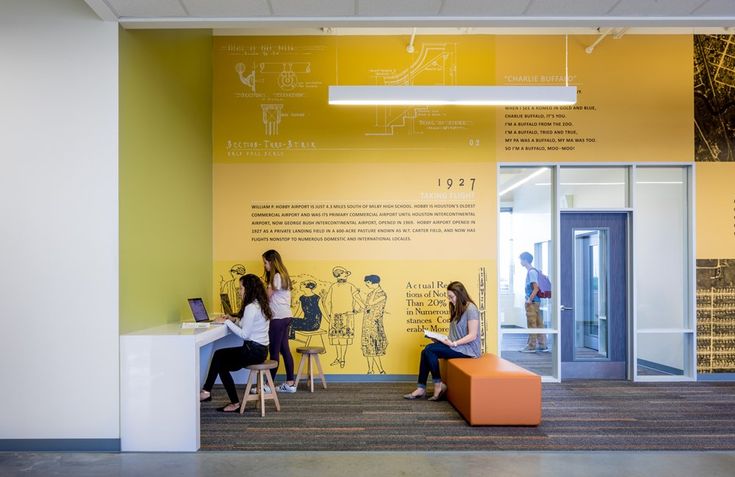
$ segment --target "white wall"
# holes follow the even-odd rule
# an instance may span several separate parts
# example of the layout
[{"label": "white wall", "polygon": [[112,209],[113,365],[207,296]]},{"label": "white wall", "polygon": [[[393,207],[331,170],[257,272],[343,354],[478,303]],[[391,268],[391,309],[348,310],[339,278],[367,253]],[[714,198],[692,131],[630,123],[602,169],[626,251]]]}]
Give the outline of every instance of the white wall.
[{"label": "white wall", "polygon": [[81,0],[4,0],[0,6],[0,218],[3,227],[0,236],[0,320],[3,326],[0,335],[0,439],[119,439],[118,223],[117,116],[118,75],[117,24],[101,22]]}]

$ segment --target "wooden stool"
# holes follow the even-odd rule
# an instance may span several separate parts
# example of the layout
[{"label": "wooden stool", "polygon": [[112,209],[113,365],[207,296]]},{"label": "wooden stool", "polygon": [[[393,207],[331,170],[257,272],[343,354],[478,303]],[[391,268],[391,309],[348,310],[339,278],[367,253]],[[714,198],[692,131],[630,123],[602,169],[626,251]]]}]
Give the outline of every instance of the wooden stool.
[{"label": "wooden stool", "polygon": [[328,332],[324,330],[317,330],[315,331],[295,331],[296,335],[300,335],[305,339],[300,339],[296,338],[296,340],[304,343],[304,347],[310,347],[313,338],[318,338],[320,342],[319,346],[324,350],[319,354],[326,354],[324,337]]},{"label": "wooden stool", "polygon": [[[251,365],[245,367],[250,371],[246,388],[240,407],[240,414],[243,413],[247,402],[252,401],[256,401],[256,407],[260,407],[262,417],[265,416],[265,399],[273,399],[277,411],[280,411],[280,406],[275,387],[269,370],[278,367],[278,361],[268,360],[261,364]],[[264,393],[263,387],[264,381],[264,375],[270,389],[270,393]],[[253,383],[257,385],[257,394],[250,394]]]},{"label": "wooden stool", "polygon": [[301,357],[294,386],[298,387],[298,385],[304,365],[305,357],[308,364],[308,372],[310,392],[314,392],[314,376],[312,364],[312,359],[315,363],[318,371],[318,374],[321,378],[324,389],[327,389],[326,379],[323,373],[318,355],[324,352],[324,348],[320,347],[297,347],[297,352],[301,354]]}]

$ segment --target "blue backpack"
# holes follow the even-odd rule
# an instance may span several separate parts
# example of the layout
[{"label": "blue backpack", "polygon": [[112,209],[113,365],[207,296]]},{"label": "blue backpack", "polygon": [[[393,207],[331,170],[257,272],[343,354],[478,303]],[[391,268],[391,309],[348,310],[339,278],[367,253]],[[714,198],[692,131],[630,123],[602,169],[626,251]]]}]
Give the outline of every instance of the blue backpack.
[{"label": "blue backpack", "polygon": [[538,276],[538,280],[537,284],[539,288],[539,292],[536,295],[540,298],[551,298],[552,294],[552,288],[551,283],[548,277],[541,272],[540,270],[533,268],[537,272]]}]

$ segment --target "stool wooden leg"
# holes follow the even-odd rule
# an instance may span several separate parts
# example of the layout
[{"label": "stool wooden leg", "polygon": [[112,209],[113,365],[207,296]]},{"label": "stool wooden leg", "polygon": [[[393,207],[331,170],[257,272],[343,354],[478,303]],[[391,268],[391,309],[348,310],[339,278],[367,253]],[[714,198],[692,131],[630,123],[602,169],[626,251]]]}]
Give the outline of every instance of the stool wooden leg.
[{"label": "stool wooden leg", "polygon": [[314,356],[317,369],[318,369],[319,375],[322,381],[324,389],[327,389],[326,379],[320,364],[319,356],[317,355]]},{"label": "stool wooden leg", "polygon": [[[246,393],[243,398],[243,402],[241,405],[241,413],[244,411],[245,403],[252,401],[255,401],[257,410],[259,403],[259,398],[262,393],[261,376],[259,371],[250,371],[248,379],[248,385],[246,388]],[[258,392],[255,394],[250,394],[250,389],[251,391],[253,384]]]},{"label": "stool wooden leg", "polygon": [[[267,379],[269,385],[271,389],[271,393],[266,396],[270,399],[273,399],[276,407],[276,411],[280,411],[280,405],[275,386],[270,372],[265,370],[265,375]],[[262,416],[264,416],[265,410],[264,401],[262,401],[263,405]]]},{"label": "stool wooden leg", "polygon": [[310,352],[308,355],[308,366],[309,382],[309,386],[310,392],[314,393],[313,392],[314,390],[314,386],[313,365],[312,367],[313,360],[313,356]]},{"label": "stool wooden leg", "polygon": [[303,370],[304,362],[304,358],[305,358],[304,354],[301,354],[300,362],[299,365],[294,385],[297,389],[298,388],[298,384],[301,377],[301,374]]},{"label": "stool wooden leg", "polygon": [[[258,404],[260,408],[261,412],[261,417],[264,417],[265,413],[265,406],[264,399],[265,401],[264,380],[264,371],[260,369],[259,374],[259,397]],[[268,375],[267,371],[265,371]]]},{"label": "stool wooden leg", "polygon": [[252,386],[253,382],[254,372],[250,371],[248,375],[247,381],[247,385],[243,397],[241,401],[240,410],[240,414],[243,414],[246,404],[250,399],[248,399]]}]

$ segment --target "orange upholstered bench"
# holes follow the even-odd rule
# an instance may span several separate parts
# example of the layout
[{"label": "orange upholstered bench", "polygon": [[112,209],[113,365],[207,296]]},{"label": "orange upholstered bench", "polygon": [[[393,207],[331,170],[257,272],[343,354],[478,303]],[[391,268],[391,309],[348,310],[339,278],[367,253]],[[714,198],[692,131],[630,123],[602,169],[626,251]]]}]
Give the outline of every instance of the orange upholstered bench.
[{"label": "orange upholstered bench", "polygon": [[540,376],[493,354],[485,354],[478,359],[460,358],[447,360],[445,364],[446,371],[443,375],[448,386],[447,397],[449,401],[471,425],[539,425],[541,421],[541,380]]}]

